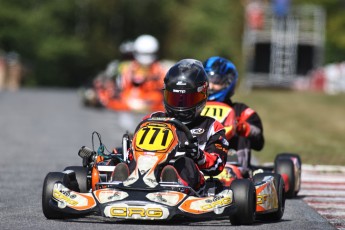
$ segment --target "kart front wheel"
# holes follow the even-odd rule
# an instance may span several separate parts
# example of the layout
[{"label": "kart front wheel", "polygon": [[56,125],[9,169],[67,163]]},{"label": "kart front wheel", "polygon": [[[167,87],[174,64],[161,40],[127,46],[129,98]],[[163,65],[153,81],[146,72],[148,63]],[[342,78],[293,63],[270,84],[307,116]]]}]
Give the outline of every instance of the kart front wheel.
[{"label": "kart front wheel", "polygon": [[236,179],[231,183],[230,188],[233,192],[234,202],[237,207],[237,210],[235,214],[230,216],[230,221],[232,225],[251,225],[255,221],[256,201],[256,191],[253,182],[247,179]]},{"label": "kart front wheel", "polygon": [[86,167],[78,166],[69,166],[64,169],[64,171],[70,170],[75,172],[75,176],[77,184],[77,188],[76,191],[78,192],[85,193],[89,191],[91,187],[87,177],[88,175],[88,170]]},{"label": "kart front wheel", "polygon": [[55,183],[59,181],[63,183],[63,184],[67,184],[68,180],[66,174],[59,172],[49,172],[46,176],[44,180],[43,186],[42,197],[42,208],[44,216],[48,219],[62,219],[66,217],[66,214],[58,211],[52,208],[49,204],[53,196],[53,188]]},{"label": "kart front wheel", "polygon": [[273,176],[274,178],[274,184],[277,192],[278,202],[278,207],[276,211],[268,213],[257,215],[258,220],[271,221],[277,221],[281,219],[284,213],[285,209],[285,200],[284,181],[281,175],[276,173],[260,173],[256,175],[253,177],[255,184],[261,182],[267,176]]}]

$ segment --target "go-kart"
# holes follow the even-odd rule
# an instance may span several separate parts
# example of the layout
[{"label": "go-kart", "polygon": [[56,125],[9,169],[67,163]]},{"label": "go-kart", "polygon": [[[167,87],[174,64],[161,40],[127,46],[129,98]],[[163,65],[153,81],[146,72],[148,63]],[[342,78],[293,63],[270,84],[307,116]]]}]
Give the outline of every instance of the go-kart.
[{"label": "go-kart", "polygon": [[[291,198],[296,197],[300,189],[301,181],[301,168],[302,164],[301,159],[298,154],[292,153],[280,153],[276,155],[273,166],[266,166],[254,165],[249,162],[249,166],[251,170],[251,174],[253,177],[254,181],[260,180],[261,176],[254,176],[254,174],[258,172],[269,173],[274,172],[281,175],[284,181],[285,187],[285,192],[284,196],[287,198]],[[202,113],[205,116],[209,116],[214,118],[224,125],[226,132],[227,138],[231,138],[235,133],[236,128],[236,124],[235,111],[227,104],[219,102],[208,101]],[[226,186],[230,185],[232,180],[239,178],[243,178],[241,173],[238,167],[238,163],[233,160],[237,158],[233,156],[236,155],[233,151],[229,151],[228,161],[224,170],[218,177]],[[258,203],[257,210],[261,208]]]},{"label": "go-kart", "polygon": [[111,110],[120,111],[145,112],[159,111],[163,111],[164,109],[162,101],[163,101],[163,95],[161,91],[156,91],[152,90],[148,91],[143,89],[139,87],[133,87],[129,89],[123,90],[119,90],[115,83],[114,79],[95,79],[92,87],[84,88],[80,90],[83,105],[89,107],[102,108],[106,108]]},{"label": "go-kart", "polygon": [[[254,185],[253,180],[236,178],[229,186],[224,186],[218,179],[211,177],[207,179],[205,191],[200,195],[188,186],[182,185],[178,182],[171,182],[159,181],[155,175],[155,171],[184,153],[178,150],[183,149],[183,143],[178,142],[182,134],[191,142],[193,136],[184,124],[173,118],[150,118],[139,123],[133,135],[125,134],[123,138],[122,148],[107,154],[104,153],[104,145],[100,142],[100,146],[97,151],[85,147],[81,148],[78,154],[83,160],[83,166],[69,166],[62,172],[51,172],[46,175],[43,186],[42,201],[43,214],[49,219],[80,217],[87,214],[96,214],[107,218],[147,220],[169,220],[179,216],[194,219],[207,219],[223,217],[229,218],[232,225],[251,225],[255,220],[257,203],[265,202],[266,206],[265,214],[270,219],[279,220],[284,212],[284,200],[283,194],[284,184],[279,174],[265,173],[257,176]],[[132,151],[132,155],[136,163],[135,169],[129,176],[118,179],[117,174],[122,164],[128,160],[128,149]],[[266,193],[255,194],[259,190],[263,190]]]},{"label": "go-kart", "polygon": [[103,89],[97,89],[97,95],[102,104],[108,109],[119,111],[125,111],[142,112],[163,111],[164,107],[162,102],[163,100],[163,96],[162,91],[148,90],[138,87],[130,87],[130,88],[123,90],[119,92],[115,92],[115,94],[109,94],[109,90]]},{"label": "go-kart", "polygon": [[[165,110],[162,102],[163,100],[163,93],[160,86],[160,80],[163,73],[165,74],[165,69],[167,64],[161,63],[153,64],[149,69],[139,66],[135,63],[125,61],[120,63],[117,61],[112,61],[108,66],[106,70],[101,72],[92,82],[89,86],[81,89],[80,93],[83,105],[90,107],[100,107],[118,111],[144,112],[161,111]],[[122,86],[121,81],[128,82],[128,78],[132,79],[133,83],[131,84],[126,84],[126,88]]]}]

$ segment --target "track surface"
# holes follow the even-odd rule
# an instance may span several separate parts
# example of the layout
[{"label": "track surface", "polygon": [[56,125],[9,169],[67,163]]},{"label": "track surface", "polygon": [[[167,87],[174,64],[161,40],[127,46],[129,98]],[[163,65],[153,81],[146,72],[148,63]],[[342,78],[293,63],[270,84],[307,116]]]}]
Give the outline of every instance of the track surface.
[{"label": "track surface", "polygon": [[[91,147],[91,132],[98,131],[102,136],[103,143],[110,149],[120,144],[121,137],[126,130],[131,131],[135,128],[135,124],[140,120],[143,114],[132,115],[128,113],[117,113],[110,111],[85,108],[81,105],[77,92],[72,90],[23,90],[14,93],[6,92],[0,92],[0,184],[0,230],[15,229],[67,229],[71,230],[88,229],[107,230],[119,227],[123,229],[150,229],[154,228],[165,229],[172,229],[177,226],[181,229],[257,229],[269,230],[274,229],[335,229],[331,220],[323,217],[305,202],[312,204],[309,198],[311,193],[303,190],[298,198],[286,201],[286,210],[281,222],[267,223],[258,222],[251,226],[232,226],[227,219],[193,222],[123,222],[118,222],[106,220],[100,217],[92,216],[80,219],[60,220],[47,220],[42,213],[41,204],[42,185],[45,175],[51,171],[61,171],[67,166],[81,164],[81,160],[77,155],[79,148],[83,145]],[[308,189],[302,182],[303,189]],[[334,194],[339,194],[334,189]],[[340,230],[342,225],[337,226]]]}]

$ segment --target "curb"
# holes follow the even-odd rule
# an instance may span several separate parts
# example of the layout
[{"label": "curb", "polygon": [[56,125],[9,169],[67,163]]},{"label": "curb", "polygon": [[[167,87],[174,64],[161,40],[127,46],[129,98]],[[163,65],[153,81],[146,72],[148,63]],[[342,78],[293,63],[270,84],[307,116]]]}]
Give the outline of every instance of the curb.
[{"label": "curb", "polygon": [[303,171],[304,170],[309,171],[313,171],[330,172],[345,173],[345,166],[335,165],[315,165],[303,164],[302,162],[302,173]]}]

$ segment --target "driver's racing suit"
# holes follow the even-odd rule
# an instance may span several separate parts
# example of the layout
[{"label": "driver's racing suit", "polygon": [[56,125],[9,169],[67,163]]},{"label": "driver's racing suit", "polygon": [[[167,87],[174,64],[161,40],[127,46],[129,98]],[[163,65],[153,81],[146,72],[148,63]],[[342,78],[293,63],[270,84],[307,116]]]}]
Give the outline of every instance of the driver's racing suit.
[{"label": "driver's racing suit", "polygon": [[244,103],[232,102],[230,98],[224,101],[224,102],[232,107],[235,111],[236,119],[242,122],[247,122],[250,126],[249,132],[244,136],[239,135],[237,134],[232,137],[229,141],[229,148],[235,150],[237,154],[238,158],[238,162],[240,163],[243,176],[247,177],[248,176],[251,159],[251,149],[259,151],[264,147],[264,143],[263,126],[260,118],[258,114],[254,110],[250,108]]}]

